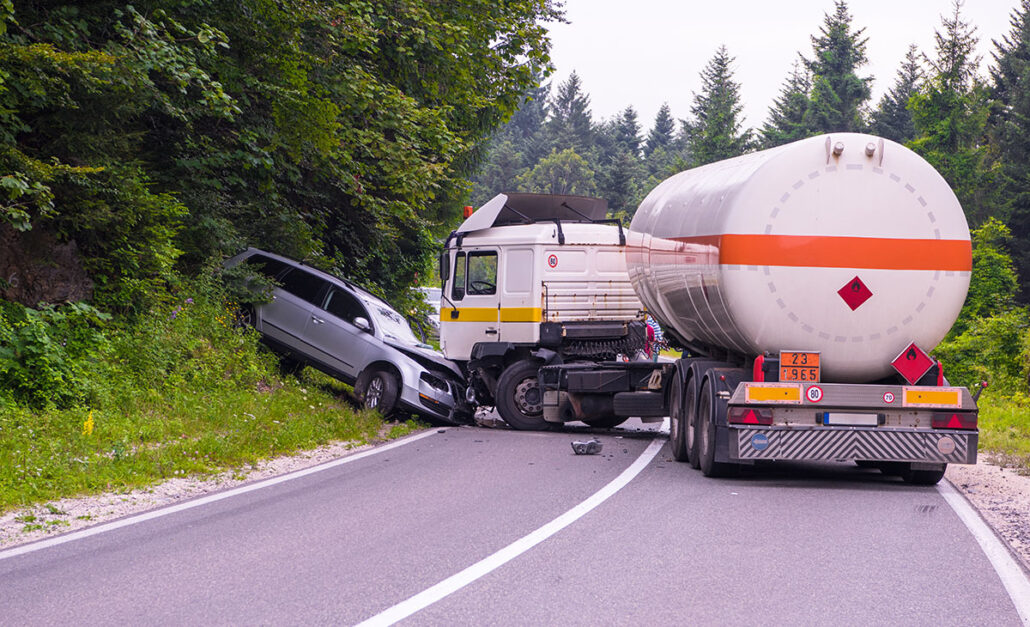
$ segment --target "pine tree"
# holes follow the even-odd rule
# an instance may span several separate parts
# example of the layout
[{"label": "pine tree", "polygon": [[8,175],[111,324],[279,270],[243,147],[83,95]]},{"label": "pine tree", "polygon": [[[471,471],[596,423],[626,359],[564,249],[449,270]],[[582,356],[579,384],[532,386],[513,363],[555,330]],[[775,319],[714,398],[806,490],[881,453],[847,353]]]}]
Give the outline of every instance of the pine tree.
[{"label": "pine tree", "polygon": [[850,14],[845,0],[836,0],[834,14],[826,14],[819,36],[812,36],[814,58],[803,60],[812,76],[809,108],[805,116],[805,123],[814,133],[859,131],[865,128],[863,110],[871,94],[871,78],[859,78],[855,72],[868,61],[865,52],[867,39],[862,37],[865,28],[852,31]]},{"label": "pine tree", "polygon": [[644,153],[648,158],[657,148],[666,148],[673,144],[675,129],[675,121],[671,114],[671,110],[668,103],[663,103],[656,116],[654,125],[649,133],[644,146]]},{"label": "pine tree", "polygon": [[700,165],[740,155],[748,149],[750,130],[743,130],[740,118],[742,107],[740,100],[740,85],[733,81],[732,59],[725,46],[720,46],[712,58],[701,72],[702,91],[694,95],[694,103],[691,110],[694,118],[686,131],[693,165]]},{"label": "pine tree", "polygon": [[910,99],[918,90],[922,76],[916,45],[911,45],[900,68],[894,85],[881,99],[873,115],[870,129],[873,133],[903,144],[913,139],[916,133],[911,112],[908,107]]},{"label": "pine tree", "polygon": [[807,68],[796,62],[791,74],[785,82],[778,97],[769,111],[769,116],[761,131],[761,146],[767,148],[795,141],[813,135],[804,124],[804,119],[809,103],[808,95],[811,88],[811,80]]},{"label": "pine tree", "polygon": [[615,125],[615,139],[633,155],[639,155],[641,146],[640,128],[637,113],[633,106],[628,106],[617,119]]},{"label": "pine tree", "polygon": [[986,144],[986,126],[989,109],[989,92],[976,73],[980,59],[973,54],[978,40],[973,27],[961,18],[962,0],[954,0],[952,17],[942,17],[943,32],[939,30],[935,33],[936,57],[924,57],[930,70],[922,86],[909,102],[917,135],[909,145],[935,167],[952,187],[963,206],[970,221],[976,226],[997,209],[998,183]]},{"label": "pine tree", "polygon": [[990,123],[991,133],[998,147],[1001,165],[1001,178],[1012,237],[1013,258],[1019,274],[1019,301],[1030,304],[1030,0],[1021,0],[1017,9],[1013,11],[1010,20],[1012,30],[999,41],[994,42],[996,50],[993,54],[996,64],[992,71],[993,86],[992,94],[998,105],[993,108]]},{"label": "pine tree", "polygon": [[547,124],[552,146],[560,152],[570,148],[581,155],[586,154],[592,148],[594,131],[592,117],[589,107],[589,96],[583,92],[582,83],[577,73],[573,71],[567,80],[559,85],[557,92],[550,102],[551,117]]}]

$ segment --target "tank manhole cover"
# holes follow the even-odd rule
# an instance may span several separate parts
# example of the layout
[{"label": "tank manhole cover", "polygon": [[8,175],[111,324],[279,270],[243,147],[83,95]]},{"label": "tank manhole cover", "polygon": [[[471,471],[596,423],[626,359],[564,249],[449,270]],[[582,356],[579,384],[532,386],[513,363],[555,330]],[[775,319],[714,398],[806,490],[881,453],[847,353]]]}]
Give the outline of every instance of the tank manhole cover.
[{"label": "tank manhole cover", "polygon": [[848,306],[854,311],[874,295],[857,275],[837,292]]}]

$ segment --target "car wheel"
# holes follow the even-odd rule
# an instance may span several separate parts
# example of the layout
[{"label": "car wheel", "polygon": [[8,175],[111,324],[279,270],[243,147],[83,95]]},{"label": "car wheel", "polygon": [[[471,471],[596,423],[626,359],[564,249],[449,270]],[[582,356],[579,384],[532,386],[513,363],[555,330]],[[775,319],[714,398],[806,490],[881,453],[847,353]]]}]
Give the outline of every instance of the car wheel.
[{"label": "car wheel", "polygon": [[670,391],[669,411],[670,415],[670,440],[673,457],[676,461],[683,462],[689,461],[686,434],[686,418],[684,414],[683,387],[676,380]]},{"label": "car wheel", "polygon": [[701,388],[696,420],[700,427],[699,455],[700,470],[705,477],[721,477],[733,475],[739,467],[734,464],[725,463],[715,461],[716,438],[715,407],[712,400],[711,381],[705,381]]},{"label": "car wheel", "polygon": [[240,328],[253,327],[255,322],[255,311],[252,305],[244,304],[238,307],[233,314],[233,326],[236,328]]},{"label": "car wheel", "polygon": [[396,409],[399,396],[399,383],[395,374],[383,370],[371,372],[364,385],[362,403],[365,408],[375,410],[385,417],[391,416]]},{"label": "car wheel", "polygon": [[502,418],[512,427],[518,430],[548,430],[551,425],[543,419],[542,404],[542,392],[538,384],[538,363],[531,360],[522,360],[512,365],[503,371],[498,380],[496,398],[496,407]]},{"label": "car wheel", "polygon": [[584,420],[582,421],[588,425],[595,428],[612,428],[619,425],[628,420],[628,417],[622,416],[606,416],[606,417]]},{"label": "car wheel", "polygon": [[911,469],[911,465],[908,463],[901,473],[901,477],[904,482],[915,485],[935,485],[945,476],[947,466],[945,463],[944,468],[937,470],[915,470]]}]

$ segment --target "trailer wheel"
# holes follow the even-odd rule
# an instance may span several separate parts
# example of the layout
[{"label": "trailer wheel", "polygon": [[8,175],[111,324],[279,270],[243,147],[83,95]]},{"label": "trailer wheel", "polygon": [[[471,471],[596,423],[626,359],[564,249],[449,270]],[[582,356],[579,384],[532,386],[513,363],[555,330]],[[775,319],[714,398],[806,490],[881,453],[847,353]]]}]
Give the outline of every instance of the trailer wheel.
[{"label": "trailer wheel", "polygon": [[673,382],[670,392],[669,410],[670,414],[670,440],[673,457],[676,461],[683,462],[689,461],[689,457],[686,433],[687,429],[683,398],[684,393],[683,386]]},{"label": "trailer wheel", "polygon": [[716,438],[715,411],[715,406],[712,400],[711,382],[707,379],[703,384],[700,391],[700,400],[697,413],[697,422],[700,427],[700,440],[699,444],[700,454],[700,470],[705,477],[722,477],[734,474],[738,467],[733,464],[724,463],[715,461]]},{"label": "trailer wheel", "polygon": [[700,451],[701,431],[703,422],[698,420],[698,386],[697,377],[692,376],[688,381],[685,388],[684,408],[685,424],[685,437],[688,460],[694,469],[700,469]]},{"label": "trailer wheel", "polygon": [[906,483],[916,485],[935,485],[944,477],[947,466],[945,463],[944,468],[937,470],[912,470],[909,464],[901,473],[901,478]]},{"label": "trailer wheel", "polygon": [[513,428],[519,430],[546,430],[552,426],[543,419],[542,402],[542,392],[538,383],[539,363],[527,359],[515,363],[503,371],[498,380],[496,396],[496,407],[502,418]]}]

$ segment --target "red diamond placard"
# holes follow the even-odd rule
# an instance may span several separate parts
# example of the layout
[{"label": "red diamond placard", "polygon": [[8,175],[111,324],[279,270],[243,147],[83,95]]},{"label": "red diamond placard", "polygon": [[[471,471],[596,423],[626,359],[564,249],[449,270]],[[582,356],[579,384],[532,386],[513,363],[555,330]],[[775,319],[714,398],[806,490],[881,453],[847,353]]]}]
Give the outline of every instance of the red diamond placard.
[{"label": "red diamond placard", "polygon": [[856,276],[837,292],[845,302],[849,306],[851,310],[855,310],[874,295],[858,276]]},{"label": "red diamond placard", "polygon": [[926,374],[935,363],[931,357],[914,343],[912,343],[906,348],[892,361],[892,365],[899,374],[900,374],[907,380],[909,384],[913,385]]}]

